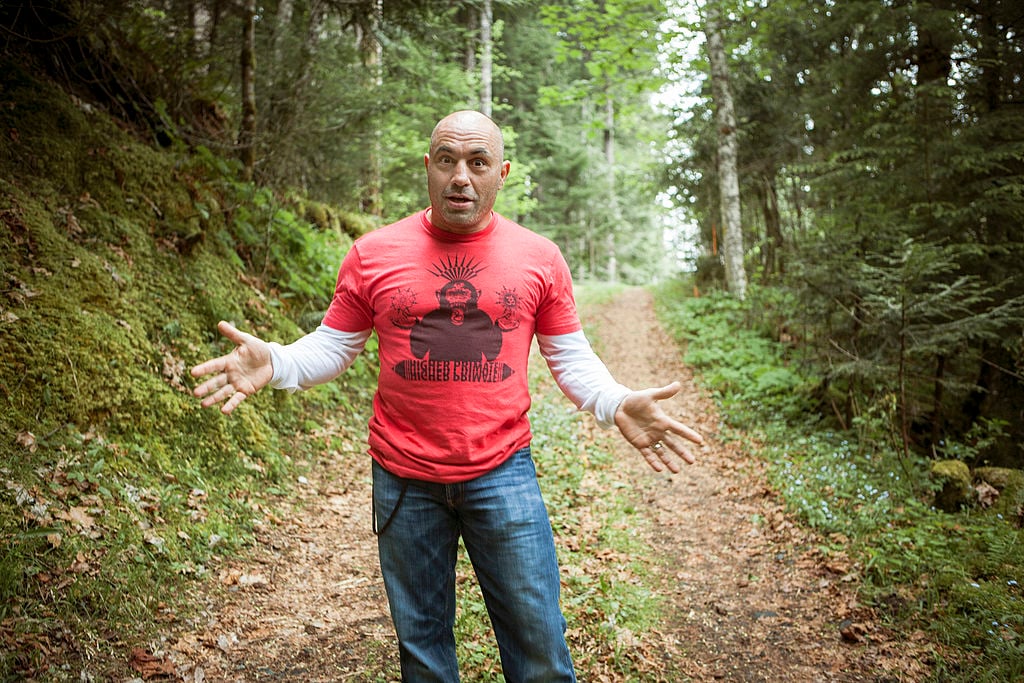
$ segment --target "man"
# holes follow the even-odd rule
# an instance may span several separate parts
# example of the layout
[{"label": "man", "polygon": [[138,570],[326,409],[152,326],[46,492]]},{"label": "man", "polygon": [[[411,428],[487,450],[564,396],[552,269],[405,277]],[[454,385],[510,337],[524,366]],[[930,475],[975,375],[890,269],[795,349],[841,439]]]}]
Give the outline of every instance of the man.
[{"label": "man", "polygon": [[491,211],[509,171],[500,130],[487,116],[462,110],[445,117],[435,127],[425,159],[430,208],[357,239],[341,265],[335,294],[321,327],[288,346],[266,343],[221,321],[219,331],[237,345],[232,352],[194,367],[193,376],[213,375],[194,389],[204,408],[222,402],[225,414],[265,385],[293,391],[329,381],[348,368],[374,329],[379,337],[380,374],[369,427],[369,452],[373,459],[373,513],[382,572],[399,644],[403,681],[458,681],[454,637],[456,552],[461,535],[480,583],[496,636],[506,681],[575,681],[559,600],[559,576],[551,528],[531,460],[527,362],[534,335],[559,386],[580,408],[593,412],[602,426],[615,425],[655,470],[679,471],[678,459],[694,462],[685,442],[702,443],[700,435],[665,414],[657,402],[678,393],[679,384],[634,392],[614,381],[581,332],[567,266],[556,245]]}]

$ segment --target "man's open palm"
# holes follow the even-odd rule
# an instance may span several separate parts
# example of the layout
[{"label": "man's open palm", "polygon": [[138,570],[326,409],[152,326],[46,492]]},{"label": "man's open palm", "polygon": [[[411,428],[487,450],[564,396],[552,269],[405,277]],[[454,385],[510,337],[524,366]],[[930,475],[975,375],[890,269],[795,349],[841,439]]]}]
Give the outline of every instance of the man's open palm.
[{"label": "man's open palm", "polygon": [[244,400],[268,384],[274,375],[269,345],[257,337],[240,331],[229,323],[222,321],[218,325],[219,332],[236,345],[230,353],[204,362],[192,368],[191,373],[194,377],[212,375],[193,390],[194,395],[202,399],[202,407],[209,407],[224,401],[220,409],[222,413],[229,414]]},{"label": "man's open palm", "polygon": [[620,431],[630,444],[637,448],[654,471],[663,471],[666,467],[673,473],[680,471],[678,459],[690,464],[695,463],[695,458],[686,442],[702,445],[704,440],[699,433],[665,413],[659,402],[670,398],[680,391],[681,386],[677,381],[666,386],[631,392],[623,401],[615,415],[615,421]]}]

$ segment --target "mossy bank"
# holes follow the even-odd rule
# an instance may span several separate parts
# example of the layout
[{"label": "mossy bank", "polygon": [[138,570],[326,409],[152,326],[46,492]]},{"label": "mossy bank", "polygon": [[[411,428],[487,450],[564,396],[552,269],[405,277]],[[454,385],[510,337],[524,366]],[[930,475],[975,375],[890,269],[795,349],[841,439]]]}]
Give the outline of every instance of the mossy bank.
[{"label": "mossy bank", "polygon": [[228,348],[215,334],[216,321],[225,319],[267,338],[288,342],[315,323],[329,300],[338,263],[365,221],[316,219],[331,210],[319,203],[289,199],[235,180],[235,165],[204,150],[151,144],[97,107],[55,87],[11,62],[0,66],[0,392],[0,678],[55,680],[115,674],[135,646],[145,647],[163,619],[181,617],[188,585],[244,546],[302,470],[313,465],[319,450],[304,447],[303,435],[342,415],[354,425],[364,420],[372,381],[372,357],[334,384],[299,396],[267,392],[246,402],[230,419],[200,407],[191,394],[190,366]]}]

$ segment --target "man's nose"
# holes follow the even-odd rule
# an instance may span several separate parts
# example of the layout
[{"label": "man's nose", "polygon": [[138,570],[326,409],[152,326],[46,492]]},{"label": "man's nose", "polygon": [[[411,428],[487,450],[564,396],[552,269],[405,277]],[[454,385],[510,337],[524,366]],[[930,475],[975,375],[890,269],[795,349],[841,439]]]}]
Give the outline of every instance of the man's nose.
[{"label": "man's nose", "polygon": [[469,185],[468,163],[464,161],[461,161],[456,164],[452,178],[453,182],[462,185]]}]

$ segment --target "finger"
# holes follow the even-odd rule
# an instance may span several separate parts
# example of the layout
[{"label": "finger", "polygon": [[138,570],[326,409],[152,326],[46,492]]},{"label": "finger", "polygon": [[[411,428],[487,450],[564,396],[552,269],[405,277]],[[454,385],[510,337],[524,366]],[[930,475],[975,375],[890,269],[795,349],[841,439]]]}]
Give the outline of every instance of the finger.
[{"label": "finger", "polygon": [[682,386],[679,381],[675,381],[662,387],[649,389],[651,397],[655,400],[666,400],[676,395],[681,390]]},{"label": "finger", "polygon": [[673,420],[672,421],[669,428],[671,432],[699,445],[703,445],[704,441],[702,435],[686,425],[677,421]]},{"label": "finger", "polygon": [[[197,397],[201,398],[211,393],[224,386],[226,379],[222,379],[222,375],[218,374],[205,381],[193,389],[193,394]],[[202,375],[206,373],[198,373]],[[195,369],[193,371],[195,374]]]},{"label": "finger", "polygon": [[669,437],[669,433],[665,433],[659,441],[655,445],[653,449],[664,465],[673,473],[677,473],[682,470],[678,462],[680,458],[692,463],[692,461],[688,460],[689,455],[683,447],[674,439]]},{"label": "finger", "polygon": [[[221,372],[225,370],[230,353],[213,359],[211,359],[197,365],[190,370],[192,376],[197,377],[208,374]],[[251,336],[246,333],[242,332],[226,321],[222,321],[218,323],[218,331],[236,346],[240,346],[252,338]]]},{"label": "finger", "polygon": [[678,473],[681,469],[676,458],[677,452],[672,448],[668,447],[664,447],[656,451],[660,459],[659,466],[654,469],[660,472],[666,468],[673,473]]},{"label": "finger", "polygon": [[[235,388],[231,385],[222,383],[216,391],[202,400],[201,405],[206,408],[231,398],[235,393]],[[208,381],[207,384],[215,383],[216,379]]]},{"label": "finger", "polygon": [[[672,447],[672,452],[680,459],[688,464],[694,464],[696,460],[695,456],[691,452],[690,450],[681,444],[674,444]],[[673,460],[671,465],[676,465],[676,468],[671,470],[675,473],[681,470],[678,468],[677,461]],[[670,464],[670,470],[672,467]]]},{"label": "finger", "polygon": [[666,468],[673,473],[678,473],[681,469],[677,461],[677,446],[673,444],[666,433],[662,437],[662,439],[655,442],[647,449],[653,456],[653,460],[648,461],[651,467],[657,472],[661,472]]},{"label": "finger", "polygon": [[251,335],[248,334],[239,330],[229,322],[223,321],[218,322],[218,331],[226,338],[236,345],[242,345],[251,339]]},{"label": "finger", "polygon": [[222,356],[217,358],[205,361],[193,367],[190,371],[193,377],[198,377],[209,374],[221,372],[224,370],[225,364],[225,357]]},{"label": "finger", "polygon": [[664,469],[664,464],[661,456],[658,451],[667,449],[656,449],[652,446],[639,449],[641,453],[651,468],[657,472],[662,472]]},{"label": "finger", "polygon": [[244,401],[247,395],[239,391],[233,394],[230,398],[221,408],[221,412],[226,415],[231,413],[236,407]]}]

